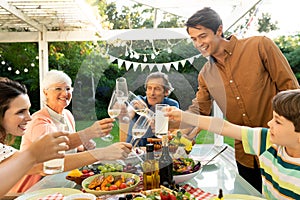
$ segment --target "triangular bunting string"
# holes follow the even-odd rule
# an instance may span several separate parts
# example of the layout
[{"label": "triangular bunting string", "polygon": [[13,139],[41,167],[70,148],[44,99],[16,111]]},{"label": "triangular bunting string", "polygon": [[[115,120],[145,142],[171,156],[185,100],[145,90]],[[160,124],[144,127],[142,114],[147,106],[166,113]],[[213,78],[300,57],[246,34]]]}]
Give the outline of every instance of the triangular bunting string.
[{"label": "triangular bunting string", "polygon": [[190,57],[192,58],[187,59],[190,64],[193,64],[195,57]]},{"label": "triangular bunting string", "polygon": [[133,62],[128,61],[125,61],[125,67],[127,71],[128,71],[132,63]]},{"label": "triangular bunting string", "polygon": [[159,72],[161,72],[163,67],[163,64],[156,64],[156,66]]},{"label": "triangular bunting string", "polygon": [[171,63],[164,63],[164,65],[167,71],[169,72],[169,71],[171,67]]},{"label": "triangular bunting string", "polygon": [[143,71],[146,67],[148,65],[144,64],[141,64],[141,71]]},{"label": "triangular bunting string", "polygon": [[131,63],[133,64],[133,70],[136,71],[139,65],[139,63],[135,62]]},{"label": "triangular bunting string", "polygon": [[142,71],[148,66],[151,72],[153,69],[155,65],[159,71],[163,71],[162,70],[164,66],[168,72],[169,71],[171,67],[172,64],[177,71],[178,69],[179,62],[184,67],[187,61],[192,65],[195,59],[200,57],[202,55],[200,54],[199,54],[192,57],[178,61],[167,63],[162,63],[158,64],[154,63],[143,63],[133,62],[125,60],[120,59],[110,55],[109,58],[110,62],[114,62],[116,59],[118,63],[118,67],[121,68],[121,67],[125,61],[125,67],[127,71],[130,69],[131,65],[133,65],[133,69],[135,72],[140,64],[141,68]]},{"label": "triangular bunting string", "polygon": [[115,61],[117,58],[113,56],[109,55],[109,60],[111,63]]},{"label": "triangular bunting string", "polygon": [[171,64],[173,65],[176,70],[178,70],[178,62],[172,62]]},{"label": "triangular bunting string", "polygon": [[124,60],[120,59],[117,59],[119,69],[120,67],[121,69],[121,67],[123,64]]},{"label": "triangular bunting string", "polygon": [[155,65],[156,64],[148,64],[150,71],[150,73],[153,69]]},{"label": "triangular bunting string", "polygon": [[183,68],[185,66],[186,60],[186,59],[182,60],[180,62]]}]

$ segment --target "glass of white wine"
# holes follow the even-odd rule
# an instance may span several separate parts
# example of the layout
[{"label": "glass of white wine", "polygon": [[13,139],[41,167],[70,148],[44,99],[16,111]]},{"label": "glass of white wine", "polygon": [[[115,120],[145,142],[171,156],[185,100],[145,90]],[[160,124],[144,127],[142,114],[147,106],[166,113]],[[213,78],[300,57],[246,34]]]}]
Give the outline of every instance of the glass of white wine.
[{"label": "glass of white wine", "polygon": [[141,116],[147,116],[149,117],[153,115],[153,113],[148,107],[144,100],[139,96],[135,95],[133,92],[129,91],[128,96],[127,103],[129,111],[130,110],[132,110],[136,113]]},{"label": "glass of white wine", "polygon": [[140,115],[136,122],[134,124],[132,128],[132,139],[130,143],[134,144],[134,141],[137,139],[141,138],[145,135],[151,124],[152,118],[148,116]]},{"label": "glass of white wine", "polygon": [[[123,103],[119,101],[117,97],[118,97],[118,93],[121,93],[117,91],[113,91],[113,93],[111,97],[107,112],[108,112],[108,114],[111,118],[115,118],[118,117],[121,112],[121,108]],[[110,134],[107,135],[101,138],[103,140],[109,142],[113,140],[115,138]]]}]

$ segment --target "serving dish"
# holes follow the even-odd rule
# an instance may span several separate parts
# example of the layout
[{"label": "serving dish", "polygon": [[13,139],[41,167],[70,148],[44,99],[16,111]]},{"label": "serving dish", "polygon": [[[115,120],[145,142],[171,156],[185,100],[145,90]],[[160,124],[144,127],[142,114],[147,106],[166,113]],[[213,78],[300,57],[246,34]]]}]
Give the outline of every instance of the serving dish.
[{"label": "serving dish", "polygon": [[202,168],[198,168],[200,169],[192,173],[179,175],[173,175],[173,180],[174,180],[176,184],[181,183],[188,181],[198,175],[202,170]]},{"label": "serving dish", "polygon": [[173,159],[173,179],[175,182],[176,183],[180,183],[185,182],[193,178],[199,174],[202,170],[201,163],[198,161],[194,161],[193,159],[189,158],[176,158],[178,159]]},{"label": "serving dish", "polygon": [[[99,174],[86,178],[82,183],[82,187],[86,192],[91,193],[97,196],[103,195],[106,194],[113,194],[124,193],[133,191],[140,181],[140,177],[137,175],[131,173],[119,172],[106,172],[108,173]],[[115,177],[119,175],[123,175],[125,179],[130,178],[131,178],[135,181],[134,182],[131,186],[129,186],[123,189],[111,190],[110,191],[100,190],[89,189],[88,186],[96,177],[103,176],[106,178],[106,177],[110,175],[111,175]]]}]

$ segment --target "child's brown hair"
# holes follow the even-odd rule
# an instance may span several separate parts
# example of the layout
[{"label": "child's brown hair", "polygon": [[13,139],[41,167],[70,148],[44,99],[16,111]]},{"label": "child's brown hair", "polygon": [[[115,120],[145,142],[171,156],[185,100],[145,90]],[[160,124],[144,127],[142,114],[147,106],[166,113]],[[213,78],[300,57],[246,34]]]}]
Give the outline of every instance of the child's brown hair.
[{"label": "child's brown hair", "polygon": [[280,92],[274,97],[272,102],[273,110],[279,115],[284,117],[293,123],[295,127],[295,132],[300,132],[300,89],[296,89],[294,90],[289,90]]}]

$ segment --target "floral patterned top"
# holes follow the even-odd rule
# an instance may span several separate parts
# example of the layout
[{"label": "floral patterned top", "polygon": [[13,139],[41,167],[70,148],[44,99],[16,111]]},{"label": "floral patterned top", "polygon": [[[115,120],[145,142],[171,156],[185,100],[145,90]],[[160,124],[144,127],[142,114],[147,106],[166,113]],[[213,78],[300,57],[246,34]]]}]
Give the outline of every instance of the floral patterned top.
[{"label": "floral patterned top", "polygon": [[14,148],[10,146],[5,145],[1,143],[0,144],[0,162],[1,162],[14,154],[17,150]]}]

